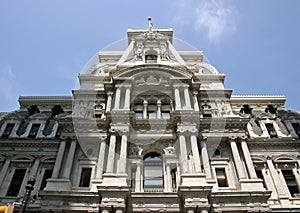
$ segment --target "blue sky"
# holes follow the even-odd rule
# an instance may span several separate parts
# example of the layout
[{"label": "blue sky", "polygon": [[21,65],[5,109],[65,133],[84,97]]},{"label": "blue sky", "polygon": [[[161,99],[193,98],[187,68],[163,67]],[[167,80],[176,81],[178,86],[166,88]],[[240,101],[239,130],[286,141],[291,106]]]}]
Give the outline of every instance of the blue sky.
[{"label": "blue sky", "polygon": [[173,27],[175,37],[182,39],[204,52],[209,61],[222,73],[226,73],[225,87],[233,90],[233,94],[250,95],[285,95],[287,99],[286,107],[293,110],[300,111],[299,93],[300,65],[300,1],[296,0],[253,0],[249,1],[217,0],[213,1],[193,0],[154,0],[150,1],[130,0],[123,1],[77,0],[28,0],[24,1],[10,0],[1,0],[0,5],[0,111],[11,111],[19,108],[18,97],[28,95],[71,95],[71,90],[75,88],[78,75],[89,59],[98,51],[114,41],[125,38],[127,28],[146,28],[148,15],[152,17],[154,28],[166,28]]}]

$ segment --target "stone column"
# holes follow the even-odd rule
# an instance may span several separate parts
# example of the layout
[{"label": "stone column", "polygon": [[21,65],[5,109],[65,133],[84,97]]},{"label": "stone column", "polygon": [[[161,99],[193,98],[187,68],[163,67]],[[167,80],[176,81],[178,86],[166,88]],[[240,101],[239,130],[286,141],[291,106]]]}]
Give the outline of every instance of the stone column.
[{"label": "stone column", "polygon": [[180,156],[182,173],[188,173],[188,162],[187,153],[186,144],[185,135],[182,134],[182,133],[178,133],[180,134],[179,136],[180,152]]},{"label": "stone column", "polygon": [[104,137],[100,138],[101,142],[100,140],[100,145],[98,159],[97,165],[96,176],[95,178],[98,179],[102,179],[104,164],[105,159],[106,145],[107,147],[106,141],[106,137]]},{"label": "stone column", "polygon": [[185,104],[186,108],[190,109],[191,107],[190,95],[188,86],[187,85],[184,89]]},{"label": "stone column", "polygon": [[106,109],[106,113],[111,110],[112,96],[112,92],[108,92],[107,95],[107,100]]},{"label": "stone column", "polygon": [[176,106],[175,109],[177,110],[181,109],[181,105],[180,92],[178,87],[175,87],[175,92],[174,90],[175,96],[175,102]]},{"label": "stone column", "polygon": [[40,164],[40,159],[38,158],[36,158],[30,170],[30,176],[35,176],[36,177],[37,176],[38,168]]},{"label": "stone column", "polygon": [[144,100],[143,105],[143,119],[147,119],[148,117],[148,113],[147,109],[148,103],[146,100]]},{"label": "stone column", "polygon": [[191,144],[193,156],[194,163],[195,173],[199,173],[201,172],[201,168],[199,152],[197,141],[197,136],[194,134],[192,134],[190,140],[191,138]]},{"label": "stone column", "polygon": [[137,163],[136,167],[136,171],[135,184],[135,192],[141,192],[141,163]]},{"label": "stone column", "polygon": [[109,150],[107,162],[107,167],[106,172],[109,173],[113,173],[114,171],[115,152],[116,144],[116,135],[112,134],[111,133],[110,139]]},{"label": "stone column", "polygon": [[235,164],[239,180],[240,179],[246,179],[247,177],[243,168],[243,166],[239,153],[236,142],[231,138],[230,144],[233,157],[234,163]]},{"label": "stone column", "polygon": [[279,175],[281,175],[279,171],[279,174],[278,172],[275,168],[273,163],[271,159],[268,159],[267,162],[268,167],[271,174],[272,178],[274,182],[274,184],[278,193],[279,198],[280,197],[285,196],[289,196],[286,193],[286,192],[283,185],[286,183],[282,183],[281,179],[280,179]]},{"label": "stone column", "polygon": [[11,160],[10,159],[6,159],[4,164],[1,169],[0,178],[0,188],[1,186],[3,181],[9,168]]},{"label": "stone column", "polygon": [[130,86],[126,86],[125,97],[124,109],[128,109],[129,111],[130,105],[130,93],[131,91]]},{"label": "stone column", "polygon": [[59,175],[63,160],[64,153],[65,151],[66,141],[61,141],[60,144],[58,152],[55,163],[52,175],[52,177],[50,178],[55,179],[59,178]]},{"label": "stone column", "polygon": [[69,179],[70,177],[72,167],[75,153],[77,141],[75,140],[74,139],[71,143],[67,158],[63,174],[63,178]]},{"label": "stone column", "polygon": [[157,119],[161,119],[162,117],[161,106],[161,102],[159,99],[157,102]]},{"label": "stone column", "polygon": [[241,144],[241,146],[245,160],[246,165],[249,175],[251,179],[257,179],[257,176],[255,170],[254,165],[252,161],[251,156],[249,151],[248,146],[245,140],[242,139]]},{"label": "stone column", "polygon": [[264,178],[263,182],[264,181],[267,188],[267,190],[271,191],[271,195],[270,198],[273,199],[277,199],[278,197],[278,196],[275,185],[274,184],[272,177],[270,173],[270,171],[265,168],[262,169],[263,180]]},{"label": "stone column", "polygon": [[201,141],[201,152],[202,162],[204,167],[204,171],[206,175],[207,180],[208,179],[211,179],[212,177],[210,164],[207,148],[206,141]]},{"label": "stone column", "polygon": [[119,109],[120,107],[120,101],[121,95],[121,91],[120,87],[117,87],[115,95],[115,102],[114,109]]},{"label": "stone column", "polygon": [[[37,177],[38,170],[40,163],[40,159],[38,158],[36,158],[30,170],[30,175],[28,176],[32,176]],[[36,194],[38,190],[38,189],[39,188],[35,187],[32,192],[32,194]]]},{"label": "stone column", "polygon": [[127,155],[127,137],[126,132],[124,132],[121,138],[121,142],[120,155],[119,165],[118,169],[118,173],[126,173],[126,169]]},{"label": "stone column", "polygon": [[198,95],[198,92],[196,91],[193,92],[194,104],[194,111],[199,111],[199,107],[197,95]]}]

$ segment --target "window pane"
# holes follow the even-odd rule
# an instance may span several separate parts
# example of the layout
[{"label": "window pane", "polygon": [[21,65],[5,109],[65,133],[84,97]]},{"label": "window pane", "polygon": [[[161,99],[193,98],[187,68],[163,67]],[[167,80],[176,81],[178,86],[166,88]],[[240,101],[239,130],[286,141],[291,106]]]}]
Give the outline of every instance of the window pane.
[{"label": "window pane", "polygon": [[41,124],[33,124],[32,126],[28,137],[31,138],[35,138],[37,136],[40,125]]},{"label": "window pane", "polygon": [[155,55],[146,55],[145,60],[146,63],[156,63],[157,61],[157,56]]},{"label": "window pane", "polygon": [[43,132],[43,135],[47,136],[51,134],[54,126],[55,124],[55,120],[53,119],[51,119],[47,121]]},{"label": "window pane", "polygon": [[271,138],[273,138],[277,137],[277,134],[273,125],[274,124],[266,124],[266,127],[269,134]]},{"label": "window pane", "polygon": [[28,120],[23,120],[25,121],[22,121],[17,131],[17,135],[20,136],[24,134],[29,123]]},{"label": "window pane", "polygon": [[142,112],[135,112],[136,118],[137,119],[142,119],[143,117],[143,116]]},{"label": "window pane", "polygon": [[51,178],[53,170],[52,169],[50,170],[51,169],[47,170],[49,169],[45,170],[42,181],[40,188],[40,190],[42,190],[46,187],[47,181],[47,179]]},{"label": "window pane", "polygon": [[132,169],[131,174],[131,188],[135,188],[135,181],[136,173],[136,169],[134,169],[136,168]]},{"label": "window pane", "polygon": [[3,138],[8,138],[10,135],[13,129],[15,124],[7,124],[7,125],[2,135]]},{"label": "window pane", "polygon": [[149,119],[156,119],[157,115],[156,117],[156,112],[148,112],[148,115]]},{"label": "window pane", "polygon": [[163,175],[162,164],[163,166],[162,160],[160,155],[156,153],[150,153],[146,155],[144,159],[144,188],[163,188]]},{"label": "window pane", "polygon": [[296,182],[294,174],[292,170],[282,170],[282,174],[283,174],[285,180],[291,195],[292,196],[296,196],[294,195],[299,194],[299,189]]},{"label": "window pane", "polygon": [[170,119],[170,113],[168,112],[162,112],[162,118],[165,119]]},{"label": "window pane", "polygon": [[7,196],[18,196],[19,191],[21,187],[24,177],[26,173],[26,169],[16,169],[11,182],[8,192],[7,191]]},{"label": "window pane", "polygon": [[80,182],[79,187],[88,187],[90,186],[90,182],[92,169],[90,168],[83,168],[82,170]]},{"label": "window pane", "polygon": [[220,187],[228,187],[228,184],[225,171],[225,168],[216,168],[216,176],[219,188]]}]

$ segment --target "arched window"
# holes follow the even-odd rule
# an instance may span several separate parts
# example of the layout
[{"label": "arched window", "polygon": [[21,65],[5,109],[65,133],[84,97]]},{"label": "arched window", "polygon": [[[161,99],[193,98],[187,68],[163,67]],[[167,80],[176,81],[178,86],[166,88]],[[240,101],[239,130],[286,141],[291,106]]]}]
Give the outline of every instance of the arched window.
[{"label": "arched window", "polygon": [[157,153],[152,152],[145,155],[143,161],[144,159],[144,188],[146,189],[163,188],[163,161],[161,155]]}]

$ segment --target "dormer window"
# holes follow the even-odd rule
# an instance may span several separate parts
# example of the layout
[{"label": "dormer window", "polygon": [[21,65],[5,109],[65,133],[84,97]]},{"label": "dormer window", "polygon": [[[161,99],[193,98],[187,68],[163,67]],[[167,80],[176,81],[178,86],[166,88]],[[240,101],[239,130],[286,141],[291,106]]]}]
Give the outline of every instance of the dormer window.
[{"label": "dormer window", "polygon": [[35,138],[37,136],[40,126],[40,124],[33,124],[29,133],[28,137],[31,138]]},{"label": "dormer window", "polygon": [[14,123],[11,123],[7,124],[5,129],[2,135],[2,138],[8,138],[10,135],[13,129],[15,124]]},{"label": "dormer window", "polygon": [[18,136],[20,136],[24,134],[29,123],[29,121],[27,120],[22,120],[16,133],[17,133]]},{"label": "dormer window", "polygon": [[157,63],[157,57],[158,56],[154,55],[150,54],[152,55],[146,55],[145,58],[145,63]]},{"label": "dormer window", "polygon": [[271,138],[277,138],[277,134],[275,129],[273,125],[274,124],[267,123],[269,124],[265,124],[268,132]]}]

